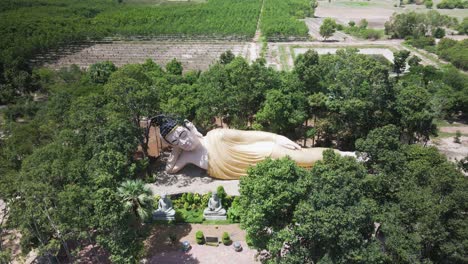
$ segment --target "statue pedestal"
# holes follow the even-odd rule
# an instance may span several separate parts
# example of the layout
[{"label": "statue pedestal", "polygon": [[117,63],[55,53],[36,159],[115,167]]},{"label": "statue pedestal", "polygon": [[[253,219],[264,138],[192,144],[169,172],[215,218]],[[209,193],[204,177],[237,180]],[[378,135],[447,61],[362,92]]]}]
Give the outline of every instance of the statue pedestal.
[{"label": "statue pedestal", "polygon": [[225,220],[227,219],[226,215],[204,215],[205,220]]},{"label": "statue pedestal", "polygon": [[175,215],[171,215],[163,214],[160,212],[157,211],[153,213],[153,220],[164,221],[174,221],[175,219]]}]

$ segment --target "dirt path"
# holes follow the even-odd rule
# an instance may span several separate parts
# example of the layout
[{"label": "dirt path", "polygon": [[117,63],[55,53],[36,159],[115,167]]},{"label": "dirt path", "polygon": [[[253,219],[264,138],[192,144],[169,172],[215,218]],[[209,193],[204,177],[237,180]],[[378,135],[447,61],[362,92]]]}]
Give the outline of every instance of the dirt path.
[{"label": "dirt path", "polygon": [[468,126],[450,126],[446,127],[441,127],[440,126],[439,131],[449,133],[455,133],[460,130],[461,134],[468,134]]}]

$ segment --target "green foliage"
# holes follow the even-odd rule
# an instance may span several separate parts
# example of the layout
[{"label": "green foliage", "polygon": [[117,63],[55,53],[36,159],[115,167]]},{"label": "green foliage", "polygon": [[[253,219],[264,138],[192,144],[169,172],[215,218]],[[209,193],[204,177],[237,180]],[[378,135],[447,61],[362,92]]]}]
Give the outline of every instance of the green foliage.
[{"label": "green foliage", "polygon": [[205,238],[203,232],[199,230],[200,231],[197,231],[195,236],[197,244],[204,244],[205,240]]},{"label": "green foliage", "polygon": [[129,180],[122,183],[118,190],[119,194],[124,202],[124,206],[127,210],[131,210],[135,217],[144,221],[148,220],[151,215],[151,209],[152,211],[151,202],[151,192],[149,188],[147,188],[141,180],[133,181]]},{"label": "green foliage", "polygon": [[323,38],[325,40],[330,37],[335,33],[337,25],[334,19],[330,18],[325,18],[321,26],[320,27],[319,32],[320,34]]},{"label": "green foliage", "polygon": [[240,183],[240,191],[241,223],[241,227],[245,229],[252,242],[255,247],[263,249],[268,248],[268,245],[274,241],[276,237],[281,235],[282,230],[287,230],[292,219],[295,207],[304,195],[305,191],[304,185],[301,180],[306,176],[307,172],[299,167],[291,160],[287,158],[276,160],[268,159],[254,167],[249,168],[247,177],[242,177]]},{"label": "green foliage", "polygon": [[228,220],[232,223],[238,223],[240,222],[241,214],[240,204],[240,200],[238,196],[236,196],[233,200],[231,205],[227,211],[227,216]]},{"label": "green foliage", "polygon": [[406,50],[400,50],[402,51],[397,51],[393,53],[394,57],[394,69],[393,67],[394,72],[398,75],[404,72],[406,68],[406,61],[410,54],[410,52]]},{"label": "green foliage", "polygon": [[170,62],[166,64],[166,71],[171,74],[178,75],[182,75],[183,69],[181,62],[177,61],[175,58],[170,61]]},{"label": "green foliage", "polygon": [[260,27],[263,35],[269,40],[273,40],[284,39],[290,37],[296,37],[305,38],[308,34],[308,29],[304,22],[298,20],[306,17],[313,16],[313,8],[309,0],[293,0],[289,1],[275,0],[265,0],[262,15],[260,22]]},{"label": "green foliage", "polygon": [[405,87],[401,87],[396,99],[396,109],[401,116],[400,122],[402,127],[405,127],[405,132],[408,138],[408,142],[419,141],[427,142],[430,135],[435,135],[435,127],[432,122],[434,114],[430,109],[430,95],[427,90],[418,85],[410,85]]},{"label": "green foliage", "polygon": [[431,0],[425,0],[424,3],[424,5],[427,7],[425,8],[431,9],[433,6],[433,1]]},{"label": "green foliage", "polygon": [[226,208],[226,199],[227,195],[225,191],[223,186],[221,185],[217,187],[217,191],[216,191],[219,198],[221,199],[223,207]]},{"label": "green foliage", "polygon": [[219,58],[220,63],[225,65],[228,64],[234,60],[235,56],[232,52],[233,51],[229,50],[220,55],[220,60]]},{"label": "green foliage", "polygon": [[357,27],[353,25],[354,26],[344,27],[343,30],[344,32],[353,36],[365,39],[371,39],[376,40],[382,38],[383,34],[382,30],[375,29],[371,29],[366,27],[360,27],[362,26]]},{"label": "green foliage", "polygon": [[442,0],[441,2],[437,4],[437,8],[442,9],[452,9],[456,8],[463,9],[468,8],[468,1],[464,0]]},{"label": "green foliage", "polygon": [[202,223],[203,221],[203,209],[198,208],[192,209],[184,209],[176,208],[176,222],[185,223]]},{"label": "green foliage", "polygon": [[223,244],[227,246],[231,244],[231,242],[232,242],[230,237],[228,233],[227,232],[223,232],[222,236],[222,240]]},{"label": "green foliage", "polygon": [[93,82],[96,83],[105,84],[109,78],[112,73],[117,70],[117,68],[113,63],[109,61],[105,61],[105,62],[96,63],[90,66],[89,71],[88,69],[88,74]]},{"label": "green foliage", "polygon": [[457,28],[457,30],[458,30],[460,34],[468,34],[468,17],[464,17],[463,21],[462,21]]},{"label": "green foliage", "polygon": [[458,21],[457,20],[446,15],[442,15],[435,10],[431,10],[426,13],[417,13],[413,11],[406,13],[394,13],[390,19],[390,20],[385,23],[385,34],[389,35],[393,38],[404,38],[411,37],[415,39],[425,36],[432,33],[431,31],[439,27],[449,27],[457,25]]},{"label": "green foliage", "polygon": [[461,138],[461,133],[459,129],[458,131],[457,129],[456,134],[454,138],[454,142],[459,144],[461,143],[460,136]]},{"label": "green foliage", "polygon": [[468,70],[468,40],[463,40],[459,41],[443,38],[437,46],[437,51],[436,51],[440,58],[444,59],[451,62],[454,66],[463,70]]}]

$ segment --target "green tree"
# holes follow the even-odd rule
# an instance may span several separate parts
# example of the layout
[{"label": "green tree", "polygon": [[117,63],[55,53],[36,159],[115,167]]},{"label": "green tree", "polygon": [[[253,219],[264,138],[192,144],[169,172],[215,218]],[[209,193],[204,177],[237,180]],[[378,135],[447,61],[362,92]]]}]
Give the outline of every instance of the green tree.
[{"label": "green tree", "polygon": [[166,71],[171,74],[176,75],[182,75],[183,69],[182,63],[178,61],[178,60],[174,58],[169,62],[166,65]]},{"label": "green tree", "polygon": [[106,83],[109,78],[111,74],[117,70],[117,68],[112,62],[108,61],[103,61],[105,62],[94,63],[96,64],[91,65],[89,69],[88,68],[88,73],[90,77],[93,82],[102,84]]},{"label": "green tree", "polygon": [[393,69],[394,71],[397,75],[398,76],[405,71],[406,67],[406,61],[410,54],[410,52],[406,50],[400,50],[402,51],[397,51],[393,53],[394,57],[394,63],[393,61],[394,66]]},{"label": "green tree", "polygon": [[296,206],[303,197],[306,191],[302,183],[302,179],[306,176],[306,171],[300,168],[291,160],[287,158],[276,160],[268,159],[254,167],[249,168],[247,177],[242,177],[240,183],[240,192],[241,226],[246,230],[247,234],[251,239],[254,246],[260,249],[270,249],[278,247],[276,240],[281,238],[281,233],[290,228]]},{"label": "green tree", "polygon": [[320,34],[323,38],[325,40],[332,36],[335,33],[337,25],[336,24],[335,20],[331,18],[325,18],[323,21],[322,25],[320,27],[319,32]]},{"label": "green tree", "polygon": [[410,86],[400,88],[396,98],[396,109],[400,115],[400,125],[403,130],[408,142],[412,143],[415,141],[420,141],[427,142],[430,135],[436,135],[435,126],[432,121],[434,117],[434,115],[430,108],[430,95],[427,90],[417,85],[408,85]]},{"label": "green tree", "polygon": [[118,188],[118,192],[121,198],[124,205],[125,209],[130,210],[136,218],[138,222],[147,220],[151,217],[152,196],[151,192],[144,184],[141,180],[129,180],[122,183]]},{"label": "green tree", "polygon": [[235,57],[235,55],[231,52],[233,51],[229,50],[225,52],[220,55],[220,63],[225,65],[230,63]]}]

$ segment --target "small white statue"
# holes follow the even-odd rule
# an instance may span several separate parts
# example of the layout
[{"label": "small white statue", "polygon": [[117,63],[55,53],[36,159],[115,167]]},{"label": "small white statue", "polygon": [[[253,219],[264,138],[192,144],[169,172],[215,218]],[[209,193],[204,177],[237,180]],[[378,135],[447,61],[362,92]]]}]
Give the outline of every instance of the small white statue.
[{"label": "small white statue", "polygon": [[222,203],[216,192],[214,192],[210,198],[208,202],[208,207],[204,210],[204,214],[205,216],[210,215],[215,215],[222,216],[226,215],[226,210],[222,207]]},{"label": "small white statue", "polygon": [[166,194],[163,194],[159,200],[158,203],[158,208],[153,214],[153,219],[158,220],[174,220],[175,218],[175,210],[173,209],[171,200],[168,198]]}]

